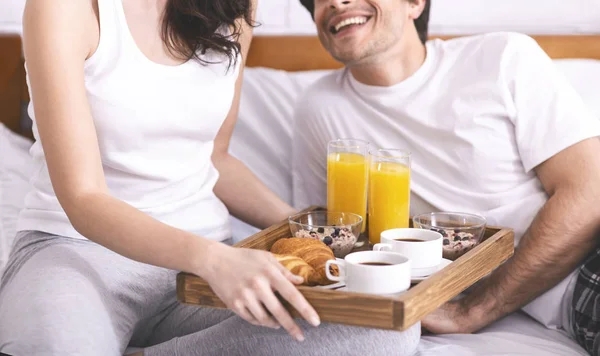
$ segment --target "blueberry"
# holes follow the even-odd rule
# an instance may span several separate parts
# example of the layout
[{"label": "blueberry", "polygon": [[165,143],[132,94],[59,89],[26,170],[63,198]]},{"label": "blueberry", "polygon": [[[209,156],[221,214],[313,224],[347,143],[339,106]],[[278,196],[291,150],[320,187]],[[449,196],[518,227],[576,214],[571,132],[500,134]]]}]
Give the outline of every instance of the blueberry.
[{"label": "blueberry", "polygon": [[449,239],[444,239],[443,241],[443,245],[449,245],[450,243]]},{"label": "blueberry", "polygon": [[455,236],[454,239],[454,241],[461,241],[461,240],[460,236]]},{"label": "blueberry", "polygon": [[325,244],[329,246],[330,245],[334,242],[333,241],[332,237],[328,236],[325,236],[323,239],[323,241]]},{"label": "blueberry", "polygon": [[443,229],[432,229],[435,231],[441,234],[443,235],[441,236],[445,236],[443,237],[447,236],[447,232]]},{"label": "blueberry", "polygon": [[319,227],[317,230],[318,233],[324,233],[324,231],[325,231],[323,227]]},{"label": "blueberry", "polygon": [[460,233],[461,232],[460,229],[455,229],[454,232],[456,233]]},{"label": "blueberry", "polygon": [[462,241],[468,241],[469,239],[469,237],[464,237],[463,236]]},{"label": "blueberry", "polygon": [[334,230],[334,234],[337,235],[339,235],[340,231],[340,229],[339,228],[335,228]]}]

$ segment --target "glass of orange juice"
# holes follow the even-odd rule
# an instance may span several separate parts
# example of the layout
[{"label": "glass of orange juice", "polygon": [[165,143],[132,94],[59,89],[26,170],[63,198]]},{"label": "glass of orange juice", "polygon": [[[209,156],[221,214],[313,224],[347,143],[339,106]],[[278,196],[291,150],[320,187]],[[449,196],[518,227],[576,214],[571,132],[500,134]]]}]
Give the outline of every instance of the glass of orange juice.
[{"label": "glass of orange juice", "polygon": [[[368,162],[369,142],[355,139],[339,139],[331,141],[328,145],[327,168],[327,209],[331,212],[347,212],[357,214],[363,218],[363,222],[366,222],[367,215],[368,167]],[[361,232],[365,231],[366,223],[363,223]]]},{"label": "glass of orange juice", "polygon": [[389,229],[409,227],[410,191],[410,181],[411,171],[410,167],[411,159],[410,153],[404,150],[393,149],[370,150],[368,206],[369,232],[369,242],[373,244],[380,243],[380,233]]}]

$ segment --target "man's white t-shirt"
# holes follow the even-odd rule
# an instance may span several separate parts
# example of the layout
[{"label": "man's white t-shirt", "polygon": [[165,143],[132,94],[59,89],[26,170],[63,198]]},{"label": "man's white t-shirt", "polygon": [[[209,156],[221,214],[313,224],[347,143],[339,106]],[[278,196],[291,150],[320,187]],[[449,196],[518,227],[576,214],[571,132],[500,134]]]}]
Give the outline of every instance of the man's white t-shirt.
[{"label": "man's white t-shirt", "polygon": [[[455,211],[477,213],[486,217],[489,224],[513,228],[518,242],[548,197],[535,172],[534,168],[561,151],[583,140],[600,135],[600,121],[592,115],[576,92],[554,66],[552,61],[532,38],[515,33],[494,33],[445,41],[433,40],[428,42],[426,60],[419,70],[401,83],[388,87],[369,86],[358,82],[347,69],[336,71],[309,87],[298,104],[295,116],[293,173],[294,181],[294,201],[297,208],[304,208],[313,204],[326,205],[326,154],[328,141],[339,138],[365,139],[378,148],[399,148],[411,151],[411,214],[435,211]],[[523,309],[549,328],[568,327],[566,308],[570,303],[575,273]]]}]

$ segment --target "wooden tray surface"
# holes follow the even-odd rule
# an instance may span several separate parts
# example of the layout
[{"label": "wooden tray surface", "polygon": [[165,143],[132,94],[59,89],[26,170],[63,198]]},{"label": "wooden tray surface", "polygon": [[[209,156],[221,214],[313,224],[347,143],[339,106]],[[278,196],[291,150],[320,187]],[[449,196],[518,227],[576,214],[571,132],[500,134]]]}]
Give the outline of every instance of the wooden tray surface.
[{"label": "wooden tray surface", "polygon": [[[452,299],[487,275],[513,255],[514,249],[514,232],[510,229],[489,226],[486,230],[482,242],[470,251],[430,277],[416,285],[400,296],[396,297],[387,297],[302,286],[297,287],[307,300],[315,309],[323,322],[392,330],[405,330],[446,302]],[[177,277],[177,295],[179,301],[186,304],[217,308],[225,308],[224,304],[214,293],[208,284],[198,276],[181,272]],[[269,250],[277,239],[291,237],[288,221],[283,221],[236,244],[235,247]],[[295,317],[299,317],[298,312],[282,300],[290,313]],[[320,210],[318,207],[310,207],[304,211]],[[367,242],[361,250],[369,248]],[[367,239],[362,234],[361,239]]]}]

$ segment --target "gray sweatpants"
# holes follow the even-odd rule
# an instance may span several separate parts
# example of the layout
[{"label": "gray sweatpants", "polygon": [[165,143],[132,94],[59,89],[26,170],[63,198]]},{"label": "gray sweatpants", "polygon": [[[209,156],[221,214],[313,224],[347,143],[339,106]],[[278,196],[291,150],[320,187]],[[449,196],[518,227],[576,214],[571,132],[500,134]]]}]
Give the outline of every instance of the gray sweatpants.
[{"label": "gray sweatpants", "polygon": [[36,232],[24,232],[18,236],[0,286],[0,351],[12,355],[122,355],[127,346],[142,347],[145,355],[278,355],[386,355],[410,355],[415,352],[420,336],[420,324],[405,332],[394,332],[327,324],[315,328],[299,321],[305,333],[306,341],[297,343],[281,329],[275,330],[251,325],[229,311],[181,305],[176,301],[175,282],[176,271],[139,263],[121,256],[91,241],[79,240]]}]

